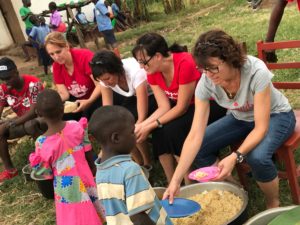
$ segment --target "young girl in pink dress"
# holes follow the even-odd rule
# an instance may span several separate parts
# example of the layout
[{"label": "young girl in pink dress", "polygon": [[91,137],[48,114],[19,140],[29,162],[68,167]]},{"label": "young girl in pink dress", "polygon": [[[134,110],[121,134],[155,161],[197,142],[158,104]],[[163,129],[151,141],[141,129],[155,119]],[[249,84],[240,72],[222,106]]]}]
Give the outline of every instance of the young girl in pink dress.
[{"label": "young girl in pink dress", "polygon": [[54,187],[56,211],[56,221],[58,225],[81,225],[85,224],[94,225],[100,225],[104,223],[105,219],[102,207],[98,198],[97,193],[96,185],[89,165],[93,165],[92,159],[89,164],[87,160],[92,158],[91,144],[88,139],[86,130],[87,126],[87,122],[86,118],[82,118],[79,122],[75,121],[62,121],[64,107],[63,103],[59,95],[56,91],[47,89],[40,93],[37,98],[36,108],[38,115],[44,119],[48,126],[48,130],[36,140],[35,152],[31,154],[29,159],[35,173],[48,179],[54,178]]}]

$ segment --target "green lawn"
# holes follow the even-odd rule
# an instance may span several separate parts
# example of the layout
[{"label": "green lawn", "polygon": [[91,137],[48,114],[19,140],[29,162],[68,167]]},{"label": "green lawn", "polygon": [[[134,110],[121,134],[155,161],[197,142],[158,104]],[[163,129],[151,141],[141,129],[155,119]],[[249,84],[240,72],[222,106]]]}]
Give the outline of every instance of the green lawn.
[{"label": "green lawn", "polygon": [[[256,41],[264,39],[267,29],[271,8],[267,7],[254,12],[248,6],[245,0],[201,0],[199,4],[191,6],[187,5],[184,11],[175,14],[165,15],[161,6],[157,3],[149,6],[151,17],[151,22],[139,24],[136,28],[117,34],[117,37],[123,57],[131,56],[131,50],[137,37],[148,31],[153,31],[158,32],[165,36],[170,44],[176,41],[181,44],[187,45],[190,51],[201,32],[214,28],[221,28],[242,42],[246,42],[249,54],[256,55]],[[24,183],[23,176],[19,176],[5,183],[0,186],[0,224],[55,224],[55,218],[54,203],[50,200],[46,200],[40,195],[36,186],[33,182]],[[295,5],[292,5],[286,9],[284,17],[277,33],[276,40],[286,40],[299,39],[299,18],[299,13]],[[13,160],[19,171],[28,163],[27,160],[28,155],[34,148],[33,142],[26,141],[11,149],[13,156]],[[250,201],[249,206],[249,214],[251,216],[265,209],[262,195],[254,181],[250,179],[249,197]],[[300,81],[299,70],[285,70],[283,71],[274,71],[275,76],[274,79],[280,81]],[[160,166],[156,162],[150,180],[154,186],[161,186],[165,185],[165,180]],[[280,181],[280,196],[283,206],[292,204],[289,188],[286,181]],[[278,52],[279,60],[300,60],[299,50],[283,50]],[[300,108],[300,91],[289,92],[286,93],[294,108]],[[40,75],[42,79],[50,83],[50,76]],[[299,161],[300,156],[299,152],[296,157]]]}]

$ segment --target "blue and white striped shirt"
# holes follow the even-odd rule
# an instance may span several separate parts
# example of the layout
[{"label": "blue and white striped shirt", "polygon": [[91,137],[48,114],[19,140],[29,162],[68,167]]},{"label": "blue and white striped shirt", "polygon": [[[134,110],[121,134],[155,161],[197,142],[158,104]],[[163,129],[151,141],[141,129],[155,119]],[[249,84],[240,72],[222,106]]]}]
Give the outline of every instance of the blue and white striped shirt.
[{"label": "blue and white striped shirt", "polygon": [[130,220],[130,216],[137,214],[141,212],[146,212],[152,221],[153,221],[158,225],[172,225],[171,221],[162,207],[159,200],[147,179],[145,177],[139,165],[133,162],[130,155],[117,155],[101,163],[99,158],[96,162],[97,170],[96,179],[98,194],[106,212],[106,218],[109,225],[133,225],[132,221]]}]

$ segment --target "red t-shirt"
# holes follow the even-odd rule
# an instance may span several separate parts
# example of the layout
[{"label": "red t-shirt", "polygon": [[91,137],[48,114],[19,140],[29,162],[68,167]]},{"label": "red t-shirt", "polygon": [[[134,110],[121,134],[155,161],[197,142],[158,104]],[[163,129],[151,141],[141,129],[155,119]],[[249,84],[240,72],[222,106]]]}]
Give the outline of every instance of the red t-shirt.
[{"label": "red t-shirt", "polygon": [[70,52],[71,52],[74,68],[73,74],[70,75],[63,64],[61,65],[55,61],[53,64],[53,76],[55,84],[64,84],[71,95],[78,99],[88,99],[93,91],[95,87],[94,83],[90,76],[92,73],[90,68],[89,63],[92,59],[94,54],[93,52],[87,49],[71,49]]},{"label": "red t-shirt", "polygon": [[1,84],[0,87],[0,105],[6,107],[6,106],[10,106],[15,113],[19,116],[21,116],[28,112],[32,104],[36,104],[36,100],[38,93],[39,93],[44,89],[40,79],[30,75],[22,75],[22,76],[24,80],[24,85],[22,90],[18,91],[14,89],[8,89],[6,85],[7,84]]},{"label": "red t-shirt", "polygon": [[[298,5],[298,9],[300,12],[300,0],[297,0]],[[286,0],[289,2],[293,2],[295,0]]]},{"label": "red t-shirt", "polygon": [[[192,55],[186,52],[183,52],[179,53],[172,53],[174,65],[174,76],[172,81],[169,87],[168,88],[163,77],[163,73],[159,72],[152,74],[148,74],[147,77],[148,83],[151,85],[159,85],[160,88],[165,91],[166,94],[168,98],[172,100],[177,101],[178,95],[179,85],[187,84],[196,81],[196,82],[200,79],[201,75],[197,68],[192,56]],[[194,101],[192,98],[192,102]]]}]

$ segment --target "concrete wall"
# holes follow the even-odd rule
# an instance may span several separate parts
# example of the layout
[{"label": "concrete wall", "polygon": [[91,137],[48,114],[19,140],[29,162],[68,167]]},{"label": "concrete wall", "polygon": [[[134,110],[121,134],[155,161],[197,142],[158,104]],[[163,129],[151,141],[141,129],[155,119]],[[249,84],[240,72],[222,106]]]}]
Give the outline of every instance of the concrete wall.
[{"label": "concrete wall", "polygon": [[13,44],[13,40],[7,27],[6,22],[4,18],[1,9],[0,12],[0,31],[1,37],[0,46],[0,50],[5,49],[12,45]]}]

